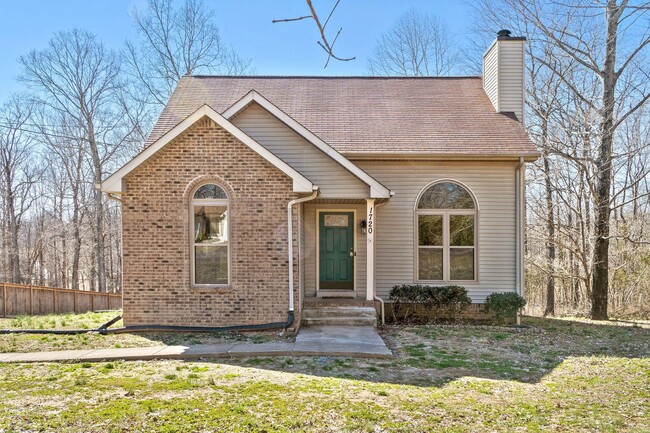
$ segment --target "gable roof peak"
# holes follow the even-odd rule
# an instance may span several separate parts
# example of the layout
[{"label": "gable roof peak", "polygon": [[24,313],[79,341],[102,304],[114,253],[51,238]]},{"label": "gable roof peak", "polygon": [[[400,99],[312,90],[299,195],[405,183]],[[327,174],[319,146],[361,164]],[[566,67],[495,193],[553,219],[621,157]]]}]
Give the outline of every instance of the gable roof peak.
[{"label": "gable roof peak", "polygon": [[110,194],[121,194],[125,191],[124,177],[133,171],[165,146],[206,116],[217,124],[280,170],[293,180],[293,191],[300,193],[311,192],[318,188],[307,178],[258,143],[217,112],[207,104],[204,104],[172,128],[153,143],[144,149],[132,159],[102,182],[101,190]]}]

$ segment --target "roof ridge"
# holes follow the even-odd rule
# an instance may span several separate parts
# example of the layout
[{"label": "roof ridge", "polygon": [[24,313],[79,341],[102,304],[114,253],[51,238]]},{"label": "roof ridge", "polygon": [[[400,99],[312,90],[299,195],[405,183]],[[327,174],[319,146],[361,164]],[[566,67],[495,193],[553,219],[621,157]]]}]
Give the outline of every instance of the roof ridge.
[{"label": "roof ridge", "polygon": [[223,78],[246,79],[327,79],[358,79],[381,80],[410,80],[461,79],[479,79],[483,77],[479,75],[455,76],[437,76],[415,77],[393,76],[338,76],[290,75],[245,75],[241,76],[235,75],[207,75],[200,74],[196,75],[186,75],[181,78],[197,78],[201,79],[206,78]]}]

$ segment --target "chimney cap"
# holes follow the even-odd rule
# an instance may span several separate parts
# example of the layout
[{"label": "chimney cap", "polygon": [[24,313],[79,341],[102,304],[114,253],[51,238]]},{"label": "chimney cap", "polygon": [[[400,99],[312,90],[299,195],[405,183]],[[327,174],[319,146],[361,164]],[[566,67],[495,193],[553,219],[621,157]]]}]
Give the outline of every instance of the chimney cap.
[{"label": "chimney cap", "polygon": [[511,36],[512,32],[510,30],[506,29],[501,29],[503,30],[498,31],[496,40],[500,41],[504,40],[515,41],[525,41],[527,37]]}]

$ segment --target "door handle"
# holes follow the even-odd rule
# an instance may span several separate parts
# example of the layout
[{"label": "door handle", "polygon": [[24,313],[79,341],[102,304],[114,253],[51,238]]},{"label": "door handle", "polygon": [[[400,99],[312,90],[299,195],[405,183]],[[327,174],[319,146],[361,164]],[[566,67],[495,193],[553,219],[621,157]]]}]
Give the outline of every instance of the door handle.
[{"label": "door handle", "polygon": [[350,257],[354,257],[356,256],[356,252],[351,249],[349,252]]}]

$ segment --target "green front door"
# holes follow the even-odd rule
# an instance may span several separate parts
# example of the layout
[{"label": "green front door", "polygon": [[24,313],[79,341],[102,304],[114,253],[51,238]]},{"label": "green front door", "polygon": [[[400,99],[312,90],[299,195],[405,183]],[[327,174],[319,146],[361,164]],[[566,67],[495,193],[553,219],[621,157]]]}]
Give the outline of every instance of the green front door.
[{"label": "green front door", "polygon": [[319,290],[326,290],[336,289],[341,290],[354,290],[354,214],[350,212],[320,212],[319,220]]}]

